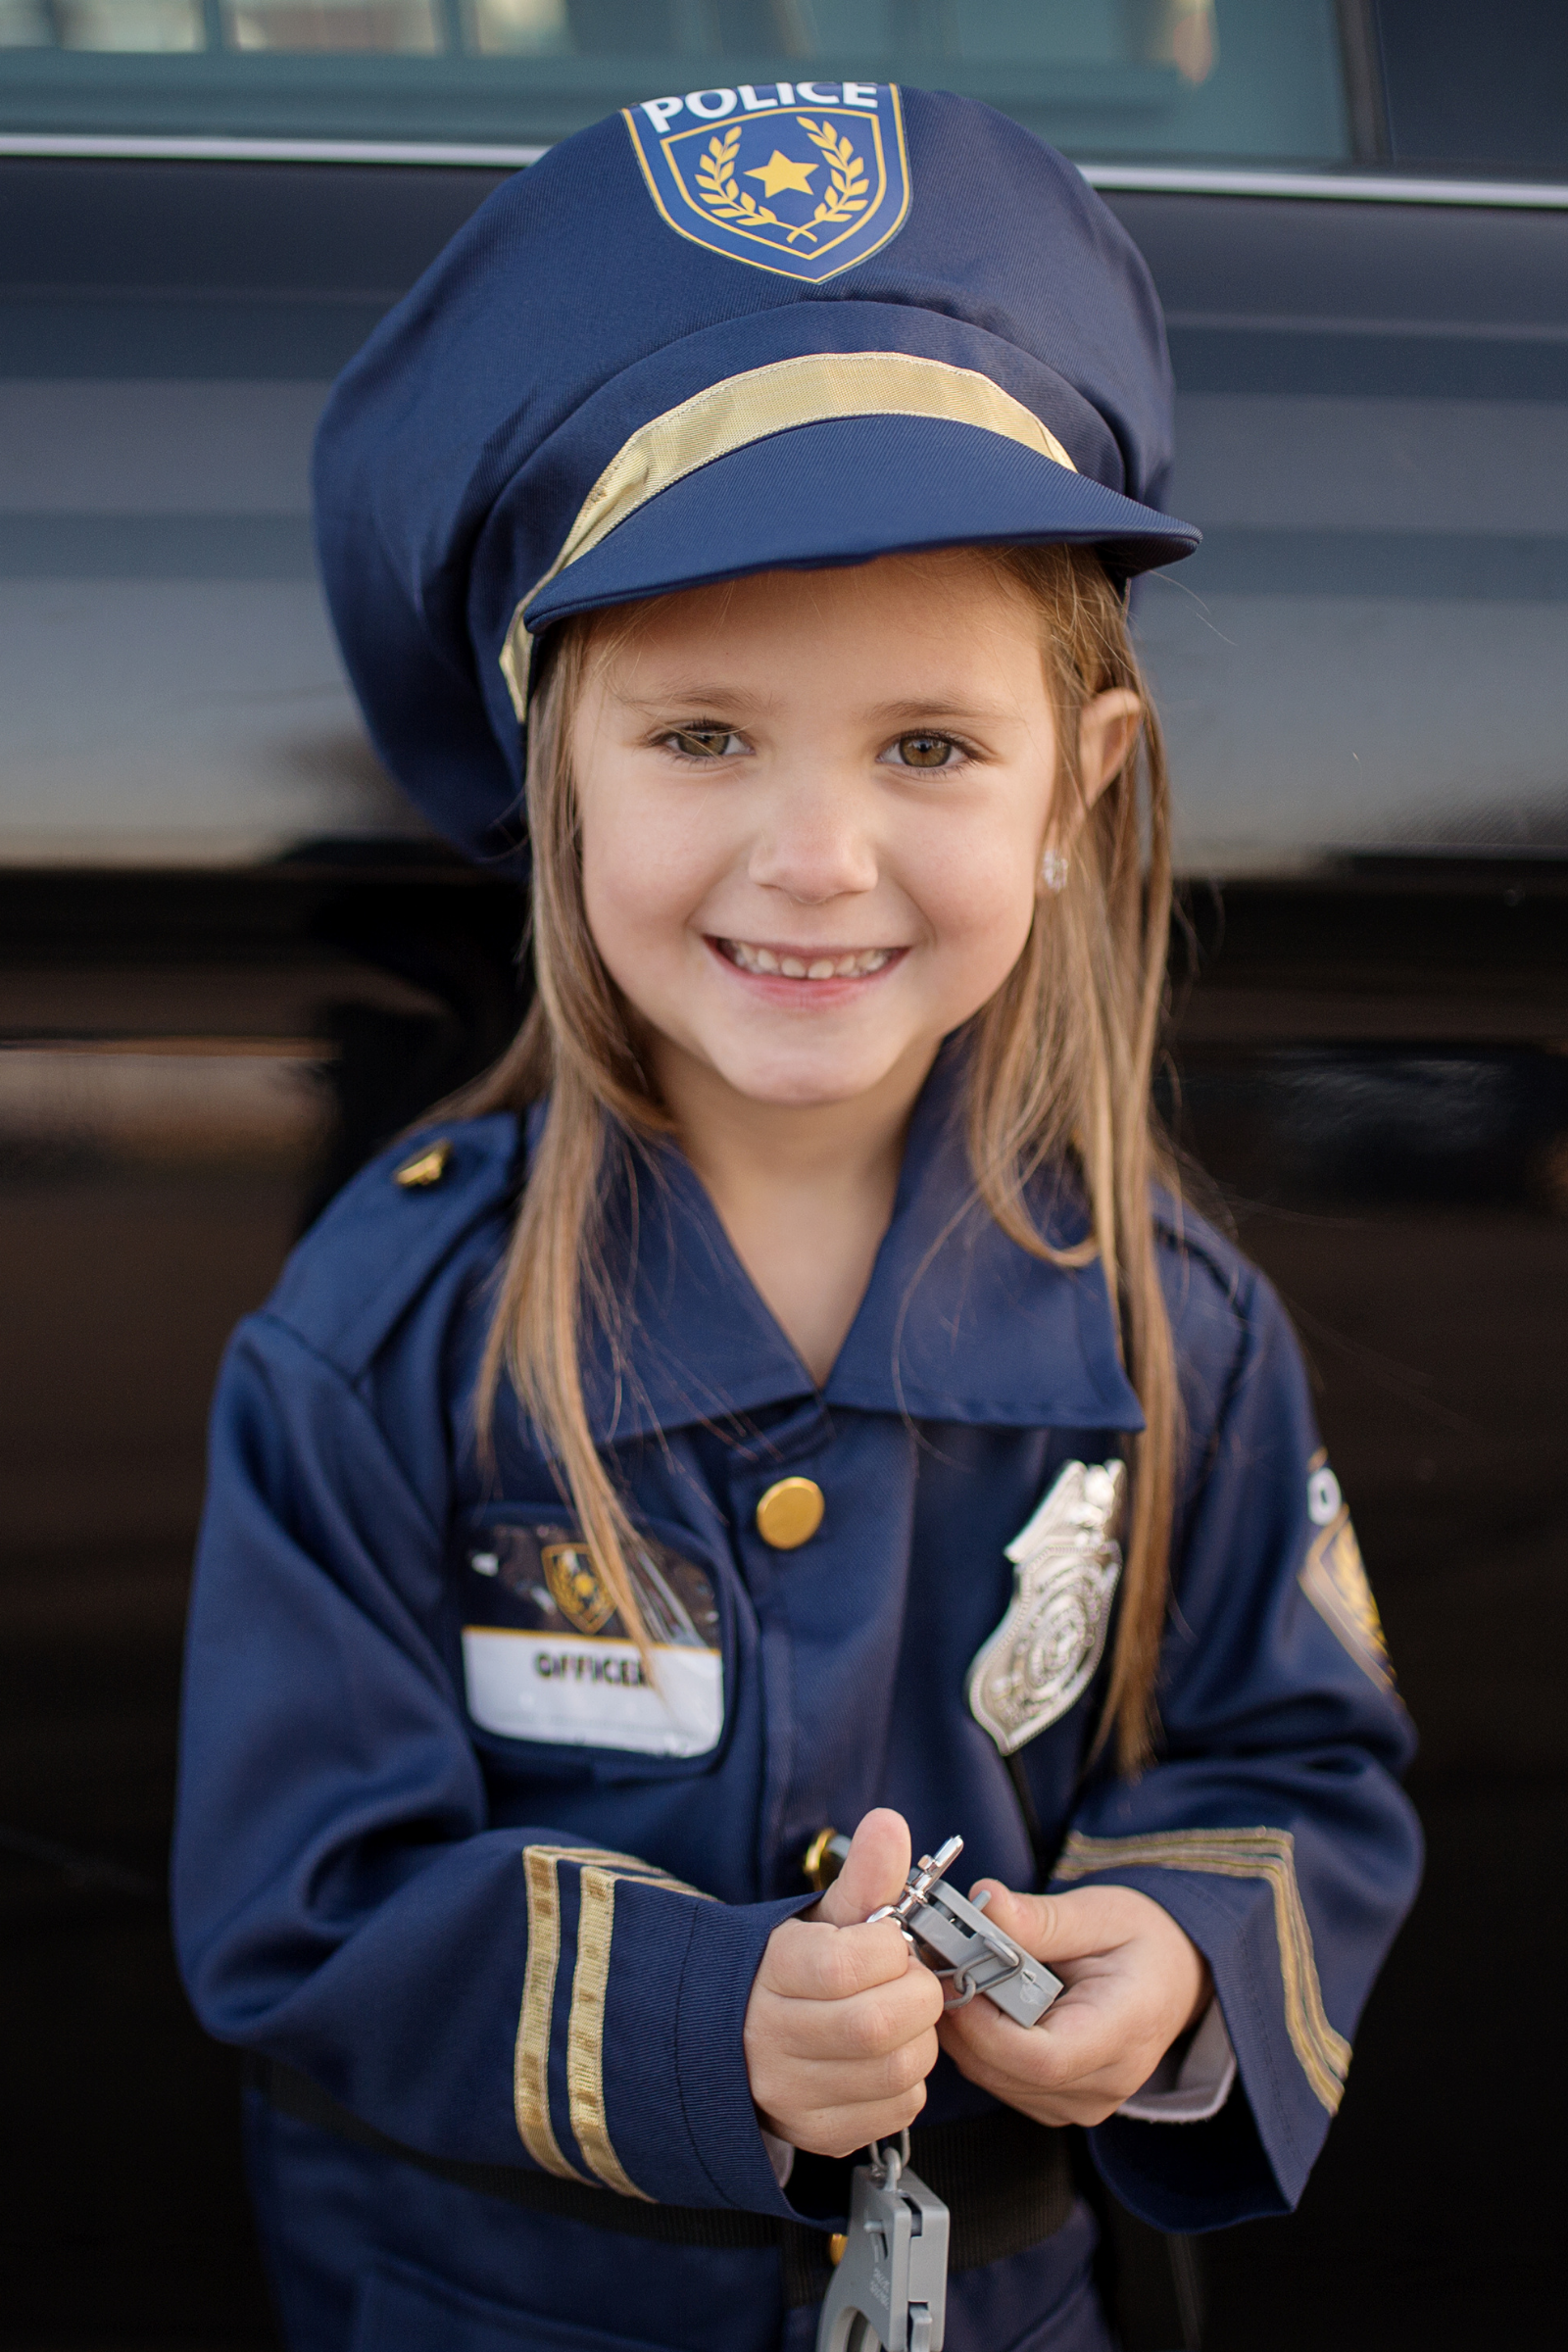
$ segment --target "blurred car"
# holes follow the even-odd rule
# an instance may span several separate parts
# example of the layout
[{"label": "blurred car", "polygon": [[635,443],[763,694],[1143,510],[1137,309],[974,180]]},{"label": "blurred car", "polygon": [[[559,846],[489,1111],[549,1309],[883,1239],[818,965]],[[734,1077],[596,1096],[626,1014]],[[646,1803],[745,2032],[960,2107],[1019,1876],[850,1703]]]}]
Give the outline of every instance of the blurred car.
[{"label": "blurred car", "polygon": [[163,1912],[180,1626],[201,1480],[204,1406],[226,1329],[267,1292],[292,1237],[368,1151],[500,1050],[519,1012],[517,897],[444,850],[375,765],[341,676],[313,573],[305,468],[313,425],[332,374],[501,176],[613,106],[688,80],[905,78],[981,95],[1071,152],[1144,248],[1166,305],[1181,409],[1172,509],[1204,526],[1200,555],[1143,588],[1137,619],[1173,743],[1187,931],[1174,963],[1171,1116],[1298,1318],[1423,1747],[1413,1786],[1432,1840],[1429,1884],[1364,2021],[1345,2108],[1299,2214],[1208,2240],[1162,2281],[1130,2234],[1122,2289],[1129,2344],[1380,2352],[1556,2340],[1550,2171],[1539,2153],[1562,2038],[1559,1975],[1568,1272],[1568,16],[1541,0],[0,0],[0,1255],[5,1344],[0,1877],[10,2188],[1,2210],[0,2343],[252,2347],[274,2341],[238,2172],[235,2063],[197,2034],[174,1981]]}]

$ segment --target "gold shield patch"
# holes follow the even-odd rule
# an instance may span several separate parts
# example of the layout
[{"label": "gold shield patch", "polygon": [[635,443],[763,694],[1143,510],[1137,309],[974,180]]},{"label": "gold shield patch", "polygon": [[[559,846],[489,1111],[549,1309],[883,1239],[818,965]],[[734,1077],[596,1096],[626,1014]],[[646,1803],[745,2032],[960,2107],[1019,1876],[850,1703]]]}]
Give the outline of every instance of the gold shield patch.
[{"label": "gold shield patch", "polygon": [[1348,1508],[1342,1506],[1328,1525],[1322,1527],[1310,1548],[1298,1580],[1303,1592],[1357,1664],[1382,1688],[1393,1690],[1395,1679],[1384,1631]]},{"label": "gold shield patch", "polygon": [[613,1612],[614,1603],[587,1547],[579,1544],[560,1543],[542,1544],[541,1557],[548,1589],[562,1614],[585,1636],[596,1635]]},{"label": "gold shield patch", "polygon": [[896,87],[877,83],[769,84],[764,95],[746,85],[650,101],[622,110],[647,188],[662,218],[677,234],[727,258],[814,283],[864,261],[897,234],[908,213],[910,184],[902,112]]}]

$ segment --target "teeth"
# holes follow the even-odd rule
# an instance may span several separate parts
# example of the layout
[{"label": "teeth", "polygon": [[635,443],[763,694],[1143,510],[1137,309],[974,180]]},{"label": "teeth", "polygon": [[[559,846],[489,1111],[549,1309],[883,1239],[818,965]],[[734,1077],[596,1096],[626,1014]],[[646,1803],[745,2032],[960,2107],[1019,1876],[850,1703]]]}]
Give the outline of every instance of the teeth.
[{"label": "teeth", "polygon": [[767,949],[732,940],[722,943],[730,959],[742,970],[756,974],[776,974],[795,980],[822,981],[834,978],[866,976],[881,969],[889,960],[893,951],[870,949],[835,957],[819,956],[809,961],[788,955],[782,956]]}]

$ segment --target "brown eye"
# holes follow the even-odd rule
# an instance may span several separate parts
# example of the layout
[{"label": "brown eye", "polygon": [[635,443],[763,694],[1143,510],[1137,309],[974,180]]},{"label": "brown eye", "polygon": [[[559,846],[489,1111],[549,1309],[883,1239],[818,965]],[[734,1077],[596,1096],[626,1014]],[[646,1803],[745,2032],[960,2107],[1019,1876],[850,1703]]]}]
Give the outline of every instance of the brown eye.
[{"label": "brown eye", "polygon": [[921,732],[900,738],[897,747],[902,763],[911,767],[930,770],[944,767],[956,748],[951,739],[939,735]]},{"label": "brown eye", "polygon": [[729,756],[737,740],[732,730],[715,727],[698,727],[676,730],[668,740],[684,755],[696,759],[716,759]]}]

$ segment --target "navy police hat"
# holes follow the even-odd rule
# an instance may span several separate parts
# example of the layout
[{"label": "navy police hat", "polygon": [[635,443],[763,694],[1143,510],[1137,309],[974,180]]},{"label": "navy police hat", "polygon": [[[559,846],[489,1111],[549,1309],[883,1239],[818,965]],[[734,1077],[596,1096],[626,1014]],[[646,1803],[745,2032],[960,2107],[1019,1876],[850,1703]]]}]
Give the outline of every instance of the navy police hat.
[{"label": "navy police hat", "polygon": [[1144,261],[1118,222],[1067,161],[1007,119],[966,98],[868,83],[809,82],[713,89],[644,102],[568,139],[494,194],[373,334],[337,383],[318,435],[315,471],[318,556],[340,645],[373,739],[387,765],[436,825],[473,856],[505,858],[519,852],[524,717],[535,644],[566,615],[764,569],[856,564],[889,553],[986,541],[1088,543],[1122,577],[1192,552],[1200,534],[1157,510],[1171,452],[1171,381],[1160,312]]}]

